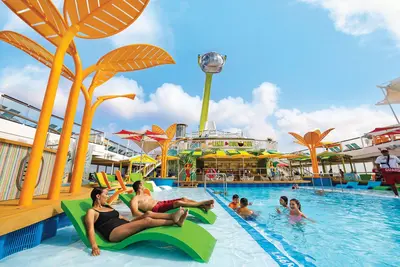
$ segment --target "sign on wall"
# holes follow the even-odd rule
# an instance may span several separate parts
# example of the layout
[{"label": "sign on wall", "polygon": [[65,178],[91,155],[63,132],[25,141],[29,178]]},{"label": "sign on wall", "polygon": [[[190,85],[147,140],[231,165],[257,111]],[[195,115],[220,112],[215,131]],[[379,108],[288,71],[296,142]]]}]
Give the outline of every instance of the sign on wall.
[{"label": "sign on wall", "polygon": [[253,141],[245,140],[209,140],[205,142],[207,142],[207,146],[210,148],[252,148],[253,146]]}]

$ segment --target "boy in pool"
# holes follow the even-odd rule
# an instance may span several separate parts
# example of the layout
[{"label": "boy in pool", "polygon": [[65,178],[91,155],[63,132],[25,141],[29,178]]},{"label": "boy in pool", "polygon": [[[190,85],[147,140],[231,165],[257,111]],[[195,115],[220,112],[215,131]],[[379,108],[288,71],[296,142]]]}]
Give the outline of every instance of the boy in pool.
[{"label": "boy in pool", "polygon": [[[237,210],[240,206],[239,200],[239,196],[236,194],[235,193],[232,197],[232,201],[229,205],[229,207],[233,209],[233,210]],[[247,204],[250,205],[248,206],[252,205],[252,202],[251,202]]]},{"label": "boy in pool", "polygon": [[[281,196],[279,200],[281,206],[284,208],[283,211],[287,211],[289,210],[288,203],[288,198],[285,196]],[[279,208],[279,207],[277,207],[276,210],[280,215],[281,211]]]},{"label": "boy in pool", "polygon": [[234,194],[232,198],[232,202],[229,205],[229,207],[233,209],[234,210],[238,209],[240,207],[239,200],[239,196],[236,194]]},{"label": "boy in pool", "polygon": [[249,204],[247,198],[241,198],[240,201],[240,208],[238,208],[236,212],[242,217],[245,219],[247,219],[247,218],[255,215],[254,211],[250,210],[248,207]]}]

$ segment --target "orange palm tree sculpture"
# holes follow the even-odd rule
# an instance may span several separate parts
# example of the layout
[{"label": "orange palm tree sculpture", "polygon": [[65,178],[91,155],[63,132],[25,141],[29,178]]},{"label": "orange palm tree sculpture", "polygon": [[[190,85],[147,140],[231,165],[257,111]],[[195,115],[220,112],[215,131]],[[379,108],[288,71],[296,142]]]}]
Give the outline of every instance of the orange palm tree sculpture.
[{"label": "orange palm tree sculpture", "polygon": [[64,0],[64,18],[59,12],[51,0],[23,0],[13,1],[1,0],[5,5],[33,29],[57,48],[55,53],[39,119],[31,151],[26,175],[19,202],[23,206],[31,205],[36,179],[38,174],[47,134],[59,80],[63,70],[64,57],[66,53],[72,56],[75,67],[75,78],[69,97],[63,129],[63,133],[60,138],[59,155],[65,155],[68,148],[78,101],[79,93],[83,78],[81,61],[74,42],[74,37],[89,39],[98,39],[108,37],[122,31],[132,24],[142,13],[150,0],[119,0],[85,1]]},{"label": "orange palm tree sculpture", "polygon": [[296,133],[290,132],[288,133],[291,135],[295,138],[296,138],[298,144],[305,146],[309,149],[310,153],[310,155],[314,177],[319,177],[319,171],[316,150],[317,147],[321,147],[323,145],[321,141],[335,128],[330,128],[322,133],[318,130],[307,132],[303,137]]},{"label": "orange palm tree sculpture", "polygon": [[165,135],[168,137],[167,139],[158,141],[159,144],[161,148],[161,177],[167,177],[167,161],[168,163],[167,156],[168,150],[172,140],[174,138],[176,131],[177,124],[172,124],[172,126],[171,124],[165,132],[162,128],[158,127],[160,126],[154,125],[152,127],[152,132]]}]

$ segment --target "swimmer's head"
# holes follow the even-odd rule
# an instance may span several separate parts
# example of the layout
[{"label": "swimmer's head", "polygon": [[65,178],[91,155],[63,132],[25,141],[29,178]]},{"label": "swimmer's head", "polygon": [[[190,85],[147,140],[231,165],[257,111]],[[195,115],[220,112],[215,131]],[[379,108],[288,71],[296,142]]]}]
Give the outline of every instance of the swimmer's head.
[{"label": "swimmer's head", "polygon": [[298,208],[301,212],[301,202],[300,204],[299,200],[295,199],[291,199],[290,202],[290,207],[291,209]]},{"label": "swimmer's head", "polygon": [[234,194],[232,198],[232,202],[237,203],[239,202],[239,196],[236,194]]},{"label": "swimmer's head", "polygon": [[240,206],[243,207],[247,207],[248,206],[248,202],[247,198],[241,198],[240,201]]},{"label": "swimmer's head", "polygon": [[282,206],[287,207],[288,203],[288,198],[285,196],[281,196],[279,201]]}]

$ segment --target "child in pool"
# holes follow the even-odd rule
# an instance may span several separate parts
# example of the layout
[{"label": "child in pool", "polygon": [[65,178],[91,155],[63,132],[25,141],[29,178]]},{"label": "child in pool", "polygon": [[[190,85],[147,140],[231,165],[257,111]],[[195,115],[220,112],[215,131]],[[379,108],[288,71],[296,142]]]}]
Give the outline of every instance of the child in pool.
[{"label": "child in pool", "polygon": [[313,222],[315,222],[314,221],[306,217],[301,211],[301,203],[296,199],[291,199],[290,202],[290,208],[289,217],[291,222],[296,223],[300,222],[302,219],[303,218],[307,219]]},{"label": "child in pool", "polygon": [[[285,196],[281,196],[279,200],[281,207],[282,205],[284,209],[283,210],[283,211],[287,211],[289,209],[288,204],[288,198]],[[279,207],[276,208],[277,213],[279,213],[280,215],[281,211],[279,208]]]},{"label": "child in pool", "polygon": [[[240,208],[239,196],[236,194],[235,193],[232,197],[232,201],[229,205],[229,207],[233,209],[234,210],[238,210],[236,209]],[[251,202],[247,204],[250,205],[248,206],[252,205],[252,202]]]},{"label": "child in pool", "polygon": [[232,202],[229,205],[229,207],[233,209],[234,210],[238,209],[240,207],[239,200],[239,196],[236,194],[234,194],[232,198]]},{"label": "child in pool", "polygon": [[241,198],[240,201],[240,208],[238,208],[236,212],[242,217],[245,219],[256,216],[257,215],[253,212],[255,211],[250,210],[248,207],[249,204],[247,198]]}]

